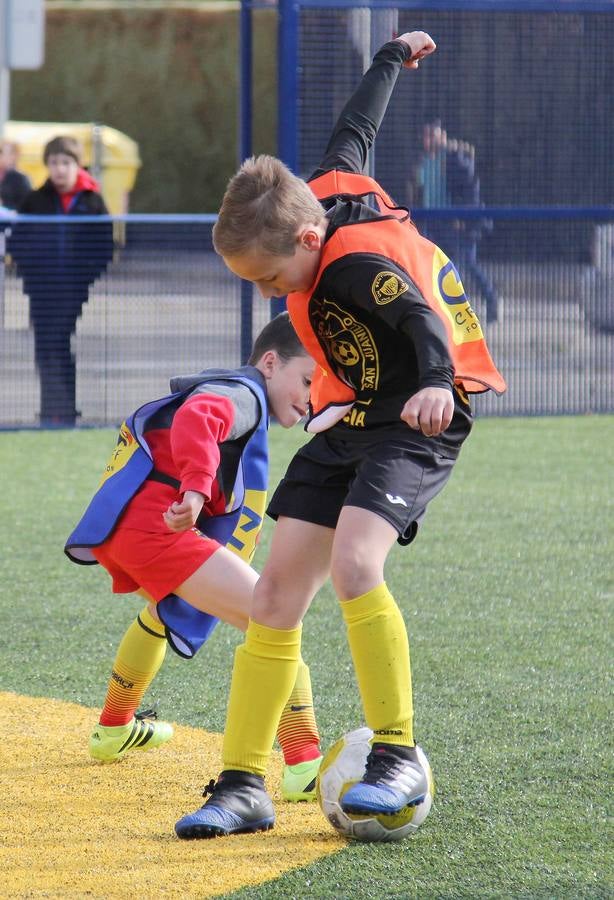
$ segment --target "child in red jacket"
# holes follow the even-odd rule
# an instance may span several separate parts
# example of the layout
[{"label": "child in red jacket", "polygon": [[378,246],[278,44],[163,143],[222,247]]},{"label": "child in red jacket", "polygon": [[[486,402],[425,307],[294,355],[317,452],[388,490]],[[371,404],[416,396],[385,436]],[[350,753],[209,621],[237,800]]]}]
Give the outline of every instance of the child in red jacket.
[{"label": "child in red jacket", "polygon": [[[286,312],[269,322],[257,339],[248,365],[237,370],[209,369],[198,374],[171,380],[171,395],[144,405],[126,420],[97,491],[66,545],[67,556],[82,564],[102,563],[112,577],[114,593],[137,593],[149,601],[128,630],[119,647],[100,720],[89,741],[90,756],[102,762],[116,761],[132,750],[154,748],[171,739],[172,725],[135,712],[162,663],[168,643],[185,658],[195,654],[219,619],[246,630],[257,572],[250,566],[262,522],[266,498],[268,460],[267,433],[270,413],[285,428],[295,425],[306,413],[314,363],[300,344]],[[289,800],[313,799],[320,754],[308,668],[303,662],[277,732],[286,764],[281,792]]]}]

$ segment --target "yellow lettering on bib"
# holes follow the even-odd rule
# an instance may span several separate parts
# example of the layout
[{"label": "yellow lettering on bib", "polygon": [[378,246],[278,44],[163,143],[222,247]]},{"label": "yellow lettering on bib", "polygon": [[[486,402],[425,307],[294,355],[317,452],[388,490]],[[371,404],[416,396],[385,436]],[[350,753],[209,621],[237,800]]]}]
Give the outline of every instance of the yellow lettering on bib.
[{"label": "yellow lettering on bib", "polygon": [[249,563],[253,559],[261,530],[266,505],[267,491],[248,489],[245,494],[243,509],[240,519],[227,545],[230,550]]},{"label": "yellow lettering on bib", "polygon": [[441,308],[452,327],[452,338],[455,345],[483,339],[483,334],[479,321],[466,296],[459,274],[454,265],[438,247],[433,258],[433,293]]},{"label": "yellow lettering on bib", "polygon": [[99,487],[109,478],[125,466],[133,454],[139,447],[138,443],[124,421],[120,428],[117,444],[111,455],[106,465],[98,487]]}]

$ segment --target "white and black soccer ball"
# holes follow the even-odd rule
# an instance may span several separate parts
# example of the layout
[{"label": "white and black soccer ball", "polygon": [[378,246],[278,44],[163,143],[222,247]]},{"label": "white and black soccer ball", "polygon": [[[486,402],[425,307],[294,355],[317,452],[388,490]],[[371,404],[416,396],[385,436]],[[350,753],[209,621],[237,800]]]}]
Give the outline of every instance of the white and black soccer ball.
[{"label": "white and black soccer ball", "polygon": [[431,809],[435,789],[431,768],[424,752],[418,745],[417,752],[421,763],[427,774],[429,788],[424,800],[414,806],[408,807],[393,815],[383,814],[376,815],[347,813],[341,809],[341,801],[346,791],[363,777],[367,757],[370,751],[373,733],[368,727],[362,727],[346,734],[332,746],[325,755],[320,768],[316,788],[318,802],[326,818],[340,834],[349,839],[366,842],[382,842],[397,841],[414,834],[427,817]]}]

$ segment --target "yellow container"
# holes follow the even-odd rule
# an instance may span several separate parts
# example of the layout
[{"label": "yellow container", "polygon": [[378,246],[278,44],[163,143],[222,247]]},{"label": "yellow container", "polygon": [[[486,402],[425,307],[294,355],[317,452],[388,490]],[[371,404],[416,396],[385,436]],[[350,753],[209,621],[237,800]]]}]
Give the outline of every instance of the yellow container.
[{"label": "yellow container", "polygon": [[8,121],[4,127],[3,137],[18,144],[20,148],[18,168],[30,177],[33,187],[39,188],[47,178],[47,171],[42,159],[44,148],[48,141],[59,135],[69,135],[79,140],[83,147],[84,158],[83,163],[100,183],[102,195],[111,214],[118,215],[128,213],[129,195],[135,183],[137,172],[141,165],[138,144],[123,133],[111,127],[94,123],[56,123]]}]

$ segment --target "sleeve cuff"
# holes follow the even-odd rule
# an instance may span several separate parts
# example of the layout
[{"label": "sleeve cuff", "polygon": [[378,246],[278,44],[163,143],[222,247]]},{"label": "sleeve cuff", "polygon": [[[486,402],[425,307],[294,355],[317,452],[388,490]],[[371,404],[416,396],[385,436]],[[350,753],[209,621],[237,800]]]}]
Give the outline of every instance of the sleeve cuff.
[{"label": "sleeve cuff", "polygon": [[211,491],[213,478],[210,474],[195,472],[190,473],[186,473],[181,481],[179,490],[182,493],[189,490],[203,494],[206,500],[211,499]]},{"label": "sleeve cuff", "polygon": [[453,380],[445,380],[441,378],[437,379],[433,378],[428,378],[420,382],[419,390],[429,387],[433,387],[440,388],[453,392]]}]

